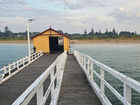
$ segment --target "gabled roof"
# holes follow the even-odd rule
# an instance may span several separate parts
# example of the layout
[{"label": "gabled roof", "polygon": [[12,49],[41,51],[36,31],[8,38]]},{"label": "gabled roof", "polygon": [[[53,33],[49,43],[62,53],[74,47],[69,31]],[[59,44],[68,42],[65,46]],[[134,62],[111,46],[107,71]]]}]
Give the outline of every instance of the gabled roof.
[{"label": "gabled roof", "polygon": [[[64,36],[70,39],[70,37],[66,36],[66,35],[59,32],[55,30],[50,27],[50,28],[44,31],[39,34],[36,35],[30,38],[32,39],[38,36],[43,34],[44,33],[48,31],[53,31],[59,34],[60,35]],[[50,35],[54,36],[53,35],[53,34],[50,33]]]}]

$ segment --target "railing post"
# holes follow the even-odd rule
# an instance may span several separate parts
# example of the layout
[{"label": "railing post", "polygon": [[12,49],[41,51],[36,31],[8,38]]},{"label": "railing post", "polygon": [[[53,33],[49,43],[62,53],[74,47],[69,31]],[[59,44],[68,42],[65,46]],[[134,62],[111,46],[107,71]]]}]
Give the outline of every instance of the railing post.
[{"label": "railing post", "polygon": [[15,68],[15,62],[13,62],[13,68]]},{"label": "railing post", "polygon": [[[91,71],[91,78],[94,79],[93,72],[92,70]],[[90,62],[91,66],[92,67],[90,68],[94,70],[93,67],[93,62]]]},{"label": "railing post", "polygon": [[80,63],[82,66],[82,55],[80,53]]},{"label": "railing post", "polygon": [[28,56],[26,56],[26,62],[30,63],[28,61]]},{"label": "railing post", "polygon": [[6,67],[4,65],[3,69],[4,67],[4,76],[6,72]]},{"label": "railing post", "polygon": [[11,74],[11,64],[9,62],[9,77]]},{"label": "railing post", "polygon": [[56,85],[59,85],[59,78],[60,74],[59,67],[59,63],[57,61],[56,69],[56,73],[59,72],[57,75],[57,79],[56,77],[57,81]]},{"label": "railing post", "polygon": [[29,55],[28,60],[29,64],[32,60],[32,55]]},{"label": "railing post", "polygon": [[41,105],[40,104],[43,99],[43,83],[38,90],[37,93],[37,105]]},{"label": "railing post", "polygon": [[84,66],[84,56],[82,54],[82,66]]},{"label": "railing post", "polygon": [[[51,90],[51,101],[53,99],[54,87],[54,83],[52,83]],[[54,67],[53,70],[51,72],[50,78],[51,82],[49,83],[53,82],[54,74]]]},{"label": "railing post", "polygon": [[[103,83],[101,79],[101,91],[104,93],[105,92],[104,87],[104,81]],[[104,69],[100,68],[100,74],[103,79],[104,79]]]},{"label": "railing post", "polygon": [[90,76],[90,58],[88,58],[88,73]]},{"label": "railing post", "polygon": [[86,70],[86,57],[84,55],[84,67]]},{"label": "railing post", "polygon": [[19,70],[19,61],[17,59],[17,70]]},{"label": "railing post", "polygon": [[124,99],[130,103],[131,105],[131,87],[130,87],[126,84],[124,82]]},{"label": "railing post", "polygon": [[25,64],[25,58],[23,56],[23,68]]}]

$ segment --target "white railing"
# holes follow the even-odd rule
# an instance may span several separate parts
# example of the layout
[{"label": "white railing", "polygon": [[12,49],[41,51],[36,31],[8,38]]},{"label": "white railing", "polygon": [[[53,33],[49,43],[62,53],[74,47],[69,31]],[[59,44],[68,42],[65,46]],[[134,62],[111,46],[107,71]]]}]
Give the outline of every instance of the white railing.
[{"label": "white railing", "polygon": [[[67,56],[66,51],[64,52],[60,55],[57,58],[44,72],[24,91],[12,105],[27,105],[33,97],[34,96],[36,95],[37,96],[36,100],[37,98],[37,105],[44,105],[49,96],[50,93],[51,95],[51,100],[50,105],[57,105],[57,103],[59,96],[61,86],[62,82],[63,75],[64,69],[65,64]],[[49,76],[50,74],[50,83],[44,95],[43,94],[43,84],[45,81]]]},{"label": "white railing", "polygon": [[38,51],[38,52],[31,54],[30,59],[30,61],[28,56],[24,57],[19,60],[17,60],[17,61],[10,64],[6,66],[5,66],[1,69],[0,70],[0,84],[4,82],[8,79],[14,75],[18,72],[20,71],[27,66],[37,59],[43,55],[42,51]]},{"label": "white railing", "polygon": [[[94,90],[101,101],[103,105],[112,105],[110,101],[108,99],[104,93],[105,93],[105,84],[107,88],[110,89],[111,92],[125,105],[131,105],[131,88],[140,93],[140,82],[137,81],[111,68],[93,59],[89,56],[75,50],[74,51],[74,55],[76,58],[76,59],[81,67],[85,73],[89,82]],[[112,75],[118,79],[123,82],[123,96],[118,92],[106,81],[104,77],[105,77],[105,71]],[[95,83],[93,75],[94,73],[100,80],[100,87]],[[97,73],[94,69],[93,65],[97,65],[100,69],[100,74]]]},{"label": "white railing", "polygon": [[69,54],[73,54],[74,52],[74,48],[70,48],[69,50]]}]

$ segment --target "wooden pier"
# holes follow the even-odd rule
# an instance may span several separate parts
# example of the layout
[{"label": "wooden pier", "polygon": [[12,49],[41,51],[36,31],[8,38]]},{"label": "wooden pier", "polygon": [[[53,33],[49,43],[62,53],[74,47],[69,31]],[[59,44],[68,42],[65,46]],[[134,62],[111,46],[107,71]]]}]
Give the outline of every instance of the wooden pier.
[{"label": "wooden pier", "polygon": [[[123,105],[131,105],[132,97],[131,93],[132,93],[131,89],[135,90],[136,92],[140,93],[140,82],[133,79],[95,60],[88,55],[82,53],[72,48],[69,48],[69,37],[55,30],[50,27],[50,28],[37,35],[32,37],[36,51],[31,53],[29,47],[29,56],[24,57],[17,61],[7,65],[0,69],[0,105],[59,105],[99,105],[103,104],[104,105],[112,105],[111,100],[107,97],[105,93],[107,88],[121,101]],[[111,82],[106,80],[106,74],[111,75],[123,83],[123,95],[121,94],[110,84]],[[96,79],[100,80],[97,83]],[[62,41],[58,41],[59,38]],[[53,53],[51,54],[45,54],[47,53]]]},{"label": "wooden pier", "polygon": [[[22,63],[17,62],[12,64],[17,70],[13,73],[10,65],[1,69],[1,71],[3,70],[5,74],[10,73],[6,78],[1,74],[4,78],[0,78],[0,105],[56,105],[102,105],[100,104],[107,105],[112,105],[111,101],[108,99],[104,93],[105,91],[105,85],[124,105],[131,105],[131,88],[140,93],[140,82],[130,78],[99,62],[91,58],[91,57],[76,50],[70,50],[70,55],[65,51],[61,54],[62,53],[44,54],[38,53],[33,56],[38,58],[33,58],[35,61],[32,62],[32,58],[27,61],[24,59],[19,61]],[[105,79],[105,71],[109,73],[124,83],[124,94],[122,97]],[[94,74],[98,77],[100,81],[100,86],[97,85],[95,80]],[[97,73],[95,70],[97,65],[100,69],[100,73]],[[21,71],[20,65],[26,65]],[[7,72],[7,68],[9,68]]]},{"label": "wooden pier", "polygon": [[[60,94],[60,99],[59,97],[58,105],[92,105],[93,103],[96,105],[101,105],[101,104],[98,98],[94,92],[86,78],[85,74],[84,73],[77,62],[76,61],[73,55],[68,55],[67,63],[66,63],[63,80],[62,82],[62,86]],[[53,62],[60,53],[56,53],[58,54],[45,54],[37,60],[12,77],[0,85],[0,105],[11,105],[27,88],[44,72]],[[33,105],[37,104],[36,101],[36,97],[34,96],[32,100],[31,100],[29,104]],[[45,83],[46,87],[43,88],[47,88],[47,87],[50,82],[50,78],[48,78]],[[47,100],[46,105],[50,104],[49,103],[49,100]]]},{"label": "wooden pier", "polygon": [[[0,84],[0,105],[11,105],[25,90],[40,76],[54,61],[60,53],[55,53],[57,54],[45,54],[41,57],[25,68],[6,81],[4,83]],[[34,105],[37,103],[32,101],[31,100],[32,105]],[[49,78],[48,80],[47,82],[49,82]],[[47,84],[49,83],[45,83]]]},{"label": "wooden pier", "polygon": [[59,98],[58,103],[58,105],[102,105],[92,88],[87,80],[85,75],[83,71],[80,67],[75,58],[73,55],[68,55],[68,56],[65,67],[64,75],[61,89]]}]

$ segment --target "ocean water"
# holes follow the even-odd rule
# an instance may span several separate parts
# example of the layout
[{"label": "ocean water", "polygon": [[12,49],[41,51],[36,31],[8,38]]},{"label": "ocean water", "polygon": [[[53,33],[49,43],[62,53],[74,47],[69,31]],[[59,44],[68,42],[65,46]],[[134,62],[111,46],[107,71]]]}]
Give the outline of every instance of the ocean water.
[{"label": "ocean water", "polygon": [[[116,70],[136,80],[140,82],[140,44],[104,44],[106,45],[100,44],[81,44],[77,45],[79,44],[74,44],[70,46],[73,48],[74,48],[79,51],[86,54],[91,56],[94,59]],[[111,75],[109,73],[105,72],[105,79],[120,93],[123,97],[123,83]],[[105,88],[105,93],[113,105],[123,105],[111,92],[108,88]],[[140,93],[138,93],[132,89],[132,105],[140,105]],[[99,78],[98,80],[96,76],[95,75],[95,80],[97,83],[99,87],[100,85]],[[99,70],[99,68],[97,68],[97,72],[100,73]]]},{"label": "ocean water", "polygon": [[[24,57],[24,56],[28,55],[28,44],[0,44],[0,68],[2,68],[4,66],[8,65],[9,63],[13,63],[12,62]],[[31,43],[31,49],[33,45]]]},{"label": "ocean water", "polygon": [[[140,82],[140,44],[104,44],[106,45],[100,44],[101,45],[97,44],[74,44],[69,46],[76,49],[81,52],[89,55],[94,59],[101,62],[114,69],[136,80]],[[28,45],[26,44],[0,44],[0,68],[1,68],[5,65],[7,65],[12,62],[23,57],[24,56],[28,55]],[[105,78],[122,96],[123,94],[123,83],[106,72],[105,73]],[[105,93],[113,105],[123,105],[110,91],[109,89],[105,88]],[[140,93],[138,93],[132,89],[132,105],[140,105]],[[95,80],[99,86],[99,79],[95,76],[94,75]],[[99,68],[97,68],[97,72],[99,72]],[[31,49],[33,46],[34,45],[31,45]]]}]

